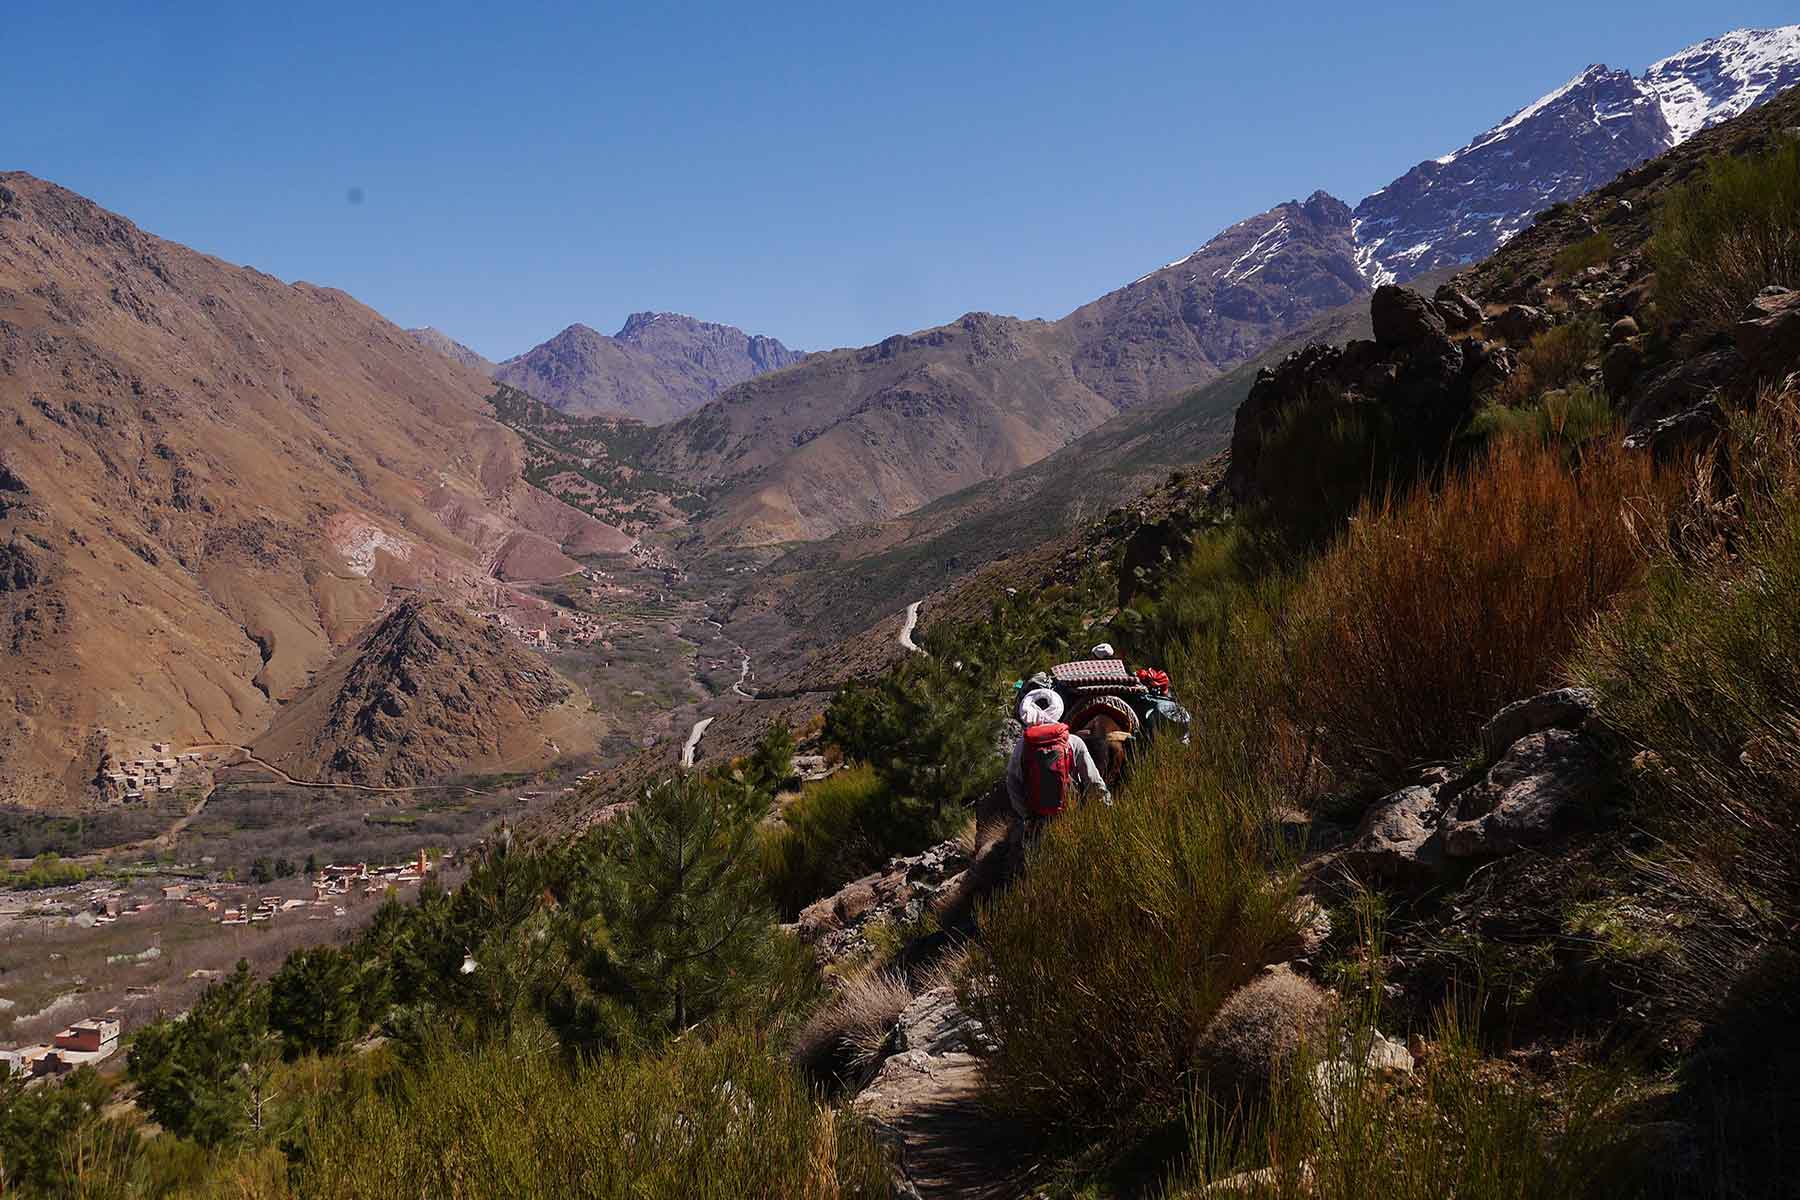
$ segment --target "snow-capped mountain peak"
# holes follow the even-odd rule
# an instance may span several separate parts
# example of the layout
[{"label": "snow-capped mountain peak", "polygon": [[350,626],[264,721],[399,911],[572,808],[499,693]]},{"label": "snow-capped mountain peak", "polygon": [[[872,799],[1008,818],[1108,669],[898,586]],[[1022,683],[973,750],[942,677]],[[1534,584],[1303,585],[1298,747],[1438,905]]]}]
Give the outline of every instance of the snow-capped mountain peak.
[{"label": "snow-capped mountain peak", "polygon": [[1641,77],[1597,63],[1454,151],[1421,164],[1356,206],[1354,232],[1358,265],[1370,285],[1409,279],[1425,272],[1482,259],[1528,224],[1537,211],[1593,190],[1629,168],[1800,83],[1800,26],[1735,31],[1701,42],[1655,63]]}]

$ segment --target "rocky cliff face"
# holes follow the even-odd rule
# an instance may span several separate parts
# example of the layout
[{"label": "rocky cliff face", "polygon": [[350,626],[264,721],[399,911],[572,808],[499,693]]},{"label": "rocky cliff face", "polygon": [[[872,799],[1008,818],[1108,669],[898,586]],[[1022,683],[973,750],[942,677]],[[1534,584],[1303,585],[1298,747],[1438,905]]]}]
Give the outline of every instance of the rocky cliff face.
[{"label": "rocky cliff face", "polygon": [[493,369],[494,378],[565,411],[623,414],[654,424],[670,421],[705,405],[733,384],[797,363],[806,355],[790,350],[774,339],[672,313],[632,313],[618,333],[610,338],[583,324],[572,325],[548,341]]},{"label": "rocky cliff face", "polygon": [[1641,77],[1596,64],[1452,153],[1420,164],[1357,205],[1354,216],[1356,251],[1362,274],[1372,284],[1407,280],[1431,270],[1479,261],[1527,226],[1537,212],[1602,186],[1623,171],[1769,99],[1800,81],[1800,25],[1766,30],[1740,30],[1696,44],[1652,65]]},{"label": "rocky cliff face", "polygon": [[1320,313],[1348,302],[1366,289],[1356,263],[1350,208],[1321,190],[1303,202],[1290,201],[1228,228],[1192,253],[1072,313],[1059,324],[1073,332],[1078,349],[1072,366],[1077,377],[1122,409],[1184,389],[1252,357]]}]

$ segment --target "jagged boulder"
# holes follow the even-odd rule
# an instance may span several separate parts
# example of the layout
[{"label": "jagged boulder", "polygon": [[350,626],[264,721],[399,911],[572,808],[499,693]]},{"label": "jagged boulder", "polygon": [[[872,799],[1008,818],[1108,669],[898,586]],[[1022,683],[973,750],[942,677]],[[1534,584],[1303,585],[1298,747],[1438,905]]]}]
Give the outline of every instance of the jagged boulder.
[{"label": "jagged boulder", "polygon": [[1800,293],[1786,287],[1768,287],[1752,300],[1734,329],[1734,339],[1738,351],[1750,369],[1760,374],[1771,374],[1784,370],[1800,358]]},{"label": "jagged boulder", "polygon": [[1422,886],[1436,881],[1455,860],[1507,855],[1522,847],[1546,845],[1562,834],[1599,795],[1607,780],[1604,756],[1582,733],[1597,711],[1597,697],[1588,689],[1563,687],[1507,705],[1484,725],[1478,737],[1488,767],[1455,777],[1438,767],[1414,784],[1382,798],[1366,809],[1354,837],[1341,853],[1341,865],[1356,874],[1405,886]]},{"label": "jagged boulder", "polygon": [[1483,312],[1481,305],[1463,291],[1449,284],[1439,286],[1434,296],[1435,306],[1450,331],[1463,331],[1481,323]]},{"label": "jagged boulder", "polygon": [[899,1016],[896,1032],[896,1044],[899,1051],[920,1051],[933,1056],[970,1052],[993,1045],[980,1021],[960,1008],[954,987],[941,986],[919,993]]},{"label": "jagged boulder", "polygon": [[972,863],[961,843],[951,840],[932,847],[917,855],[892,858],[879,870],[847,884],[836,893],[816,901],[801,912],[791,929],[812,948],[822,963],[835,963],[869,948],[866,931],[873,924],[905,925],[917,920],[934,899],[951,889]]},{"label": "jagged boulder", "polygon": [[1548,845],[1597,798],[1606,778],[1603,756],[1578,734],[1564,729],[1547,729],[1518,739],[1481,779],[1458,792],[1452,810],[1445,813],[1440,826],[1444,853],[1457,858],[1504,856],[1522,848]]},{"label": "jagged boulder", "polygon": [[1420,294],[1396,285],[1389,284],[1378,287],[1371,298],[1371,315],[1375,340],[1378,345],[1389,348],[1407,347],[1443,339],[1447,331],[1445,316],[1432,302]]},{"label": "jagged boulder", "polygon": [[1598,698],[1592,689],[1573,687],[1553,690],[1508,705],[1488,721],[1479,732],[1479,743],[1490,761],[1498,759],[1521,738],[1547,729],[1580,730],[1598,709]]},{"label": "jagged boulder", "polygon": [[1648,450],[1660,461],[1665,461],[1684,451],[1705,446],[1724,433],[1730,423],[1716,399],[1709,398],[1685,410],[1657,421],[1627,436],[1623,444],[1629,449]]},{"label": "jagged boulder", "polygon": [[1640,342],[1634,338],[1613,343],[1606,351],[1602,359],[1601,369],[1603,384],[1608,395],[1616,400],[1627,396],[1638,377],[1644,363],[1644,353]]},{"label": "jagged boulder", "polygon": [[1411,786],[1381,799],[1366,810],[1353,841],[1344,851],[1343,863],[1359,874],[1398,881],[1428,879],[1441,871],[1445,858],[1437,835],[1441,809],[1437,787]]},{"label": "jagged boulder", "polygon": [[1367,1032],[1367,1044],[1359,1049],[1353,1044],[1337,1056],[1318,1063],[1313,1067],[1313,1085],[1320,1108],[1329,1113],[1336,1112],[1347,1096],[1361,1092],[1370,1085],[1387,1083],[1412,1073],[1415,1066],[1414,1056],[1403,1042],[1372,1029]]},{"label": "jagged boulder", "polygon": [[7,461],[4,457],[0,457],[0,517],[4,517],[11,509],[23,507],[25,502],[20,498],[29,496],[31,490],[24,480]]},{"label": "jagged boulder", "polygon": [[1260,371],[1235,420],[1224,490],[1238,500],[1281,498],[1311,485],[1284,462],[1278,470],[1266,460],[1276,431],[1309,427],[1324,429],[1347,414],[1360,411],[1399,431],[1408,445],[1397,457],[1436,459],[1473,408],[1473,380],[1490,358],[1485,343],[1452,340],[1430,321],[1410,324],[1404,314],[1411,311],[1411,301],[1390,301],[1395,307],[1381,326],[1389,342],[1354,340],[1341,347],[1311,345]]},{"label": "jagged boulder", "polygon": [[1196,1049],[1196,1063],[1206,1076],[1210,1087],[1222,1095],[1265,1093],[1300,1047],[1320,1036],[1331,1007],[1331,995],[1287,964],[1272,966],[1228,997],[1206,1028]]},{"label": "jagged boulder", "polygon": [[1634,433],[1646,429],[1666,417],[1680,413],[1702,402],[1744,373],[1744,358],[1733,348],[1725,348],[1676,362],[1643,381],[1635,391],[1625,422],[1628,430]]},{"label": "jagged boulder", "polygon": [[41,577],[41,572],[34,558],[23,546],[14,543],[0,546],[0,592],[25,590],[35,585]]}]

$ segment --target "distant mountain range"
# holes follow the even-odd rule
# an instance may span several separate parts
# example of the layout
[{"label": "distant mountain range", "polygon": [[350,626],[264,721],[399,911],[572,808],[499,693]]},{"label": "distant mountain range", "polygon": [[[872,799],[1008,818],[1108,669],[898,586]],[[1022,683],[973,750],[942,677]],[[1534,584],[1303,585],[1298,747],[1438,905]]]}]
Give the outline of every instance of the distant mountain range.
[{"label": "distant mountain range", "polygon": [[[1194,251],[1052,322],[974,312],[946,325],[807,358],[768,338],[674,314],[636,314],[610,339],[581,324],[492,369],[493,377],[566,411],[620,413],[662,425],[646,459],[655,469],[719,495],[700,530],[707,545],[762,546],[815,538],[904,513],[947,493],[1038,461],[1122,411],[1196,387],[1259,355],[1309,321],[1379,285],[1480,260],[1554,204],[1580,196],[1630,168],[1800,82],[1800,26],[1726,33],[1659,60],[1640,76],[1596,64],[1454,151],[1418,165],[1353,207],[1322,191],[1238,222]],[[430,330],[414,334],[469,366],[479,357]]]},{"label": "distant mountain range", "polygon": [[1259,355],[1312,319],[1385,283],[1483,259],[1550,205],[1582,195],[1630,168],[1800,82],[1799,26],[1737,31],[1697,44],[1652,65],[1642,77],[1595,65],[1449,154],[1420,164],[1353,208],[1321,190],[1235,224],[1195,251],[1051,323],[975,313],[949,325],[815,357],[806,367],[741,384],[713,404],[661,430],[649,453],[655,468],[721,492],[700,531],[708,545],[760,546],[812,539],[901,514],[973,482],[1002,476],[1049,454],[1124,410],[1195,387]]},{"label": "distant mountain range", "polygon": [[[434,329],[402,331],[342,292],[277,280],[159,239],[74,194],[25,174],[0,174],[0,533],[0,703],[19,718],[0,727],[0,801],[80,796],[109,751],[139,752],[152,741],[249,741],[382,618],[397,588],[476,603],[500,581],[554,581],[588,553],[629,548],[631,537],[525,483],[531,446],[494,421],[496,378],[563,410],[621,413],[660,426],[608,425],[605,452],[578,463],[584,487],[634,476],[683,501],[667,513],[692,527],[683,555],[744,546],[786,563],[754,584],[794,617],[891,601],[926,561],[939,579],[1120,501],[1123,484],[1211,454],[1254,362],[1302,338],[1340,336],[1344,309],[1385,278],[1410,280],[1481,256],[1530,224],[1537,213],[1800,82],[1800,27],[1726,34],[1661,60],[1640,76],[1594,66],[1452,153],[1419,165],[1354,208],[1321,191],[1236,223],[1197,249],[1051,322],[981,313],[865,347],[802,355],[769,338],[675,314],[637,313],[611,338],[580,324],[498,366]],[[420,759],[427,774],[460,755],[530,749],[530,736],[478,747],[450,722],[446,753]],[[326,726],[362,712],[381,688],[306,706]],[[437,627],[409,625],[402,660]],[[352,765],[372,776],[397,770],[379,755]]]},{"label": "distant mountain range", "polygon": [[1366,291],[1355,268],[1348,207],[1321,194],[1238,223],[1186,257],[1139,278],[1053,323],[971,312],[953,323],[860,348],[813,355],[804,364],[741,384],[698,412],[659,430],[647,453],[648,466],[717,491],[718,498],[701,525],[707,545],[754,547],[823,537],[858,524],[891,518],[972,483],[1003,476],[1051,454],[1120,412],[1202,383],[1262,352],[1310,320]]}]

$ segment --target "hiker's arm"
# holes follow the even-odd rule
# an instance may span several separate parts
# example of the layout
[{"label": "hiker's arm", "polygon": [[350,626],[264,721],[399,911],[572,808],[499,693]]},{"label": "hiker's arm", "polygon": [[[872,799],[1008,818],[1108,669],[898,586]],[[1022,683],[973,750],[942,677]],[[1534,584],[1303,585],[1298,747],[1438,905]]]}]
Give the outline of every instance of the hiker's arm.
[{"label": "hiker's arm", "polygon": [[1107,784],[1086,744],[1085,740],[1078,736],[1072,736],[1071,741],[1077,769],[1081,774],[1083,782],[1089,787],[1096,788],[1103,799],[1110,803],[1110,794]]}]

